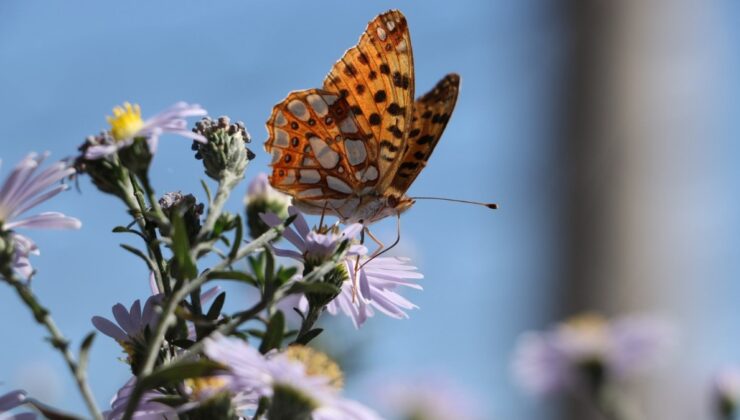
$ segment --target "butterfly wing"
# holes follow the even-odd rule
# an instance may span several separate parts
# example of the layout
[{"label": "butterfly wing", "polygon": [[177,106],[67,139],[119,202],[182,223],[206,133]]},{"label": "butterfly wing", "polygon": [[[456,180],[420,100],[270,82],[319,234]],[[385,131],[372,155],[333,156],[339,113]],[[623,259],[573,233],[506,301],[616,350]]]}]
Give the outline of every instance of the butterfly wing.
[{"label": "butterfly wing", "polygon": [[453,111],[457,100],[460,82],[460,77],[455,73],[447,75],[430,91],[415,101],[414,108],[414,114],[411,121],[411,128],[408,134],[408,140],[397,171],[394,175],[391,188],[401,194],[405,193],[423,168],[425,167],[446,126]]},{"label": "butterfly wing", "polygon": [[379,172],[379,179],[376,186],[376,191],[382,194],[390,185],[401,162],[400,157],[403,151],[413,112],[414,82],[414,70],[410,37],[406,20],[401,12],[392,10],[378,16],[369,23],[356,46],[349,49],[333,67],[324,81],[324,89],[336,93],[348,103],[357,123],[360,132],[364,133],[368,151],[373,148]]},{"label": "butterfly wing", "polygon": [[348,102],[334,93],[319,88],[292,92],[281,102],[274,107],[270,118],[267,122],[268,139],[265,143],[265,150],[272,155],[270,184],[276,189],[292,196],[305,212],[318,213],[324,210],[344,218],[351,214],[359,204],[358,192],[374,190],[379,178],[379,172],[376,166],[377,150],[366,146],[366,133],[361,130]]}]

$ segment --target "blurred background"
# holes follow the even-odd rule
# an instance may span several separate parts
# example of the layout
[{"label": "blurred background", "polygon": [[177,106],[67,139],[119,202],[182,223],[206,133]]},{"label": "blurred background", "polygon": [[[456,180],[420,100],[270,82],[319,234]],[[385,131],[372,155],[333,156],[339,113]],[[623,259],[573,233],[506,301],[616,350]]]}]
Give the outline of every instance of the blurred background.
[{"label": "blurred background", "polygon": [[[708,419],[705,389],[709,374],[718,366],[740,359],[740,329],[737,325],[740,263],[740,172],[738,168],[740,3],[729,0],[518,1],[270,2],[219,1],[98,2],[89,0],[71,3],[0,1],[0,154],[3,174],[29,151],[51,151],[53,160],[73,155],[84,137],[106,128],[105,115],[124,101],[138,102],[147,117],[180,100],[202,104],[213,116],[226,115],[245,122],[253,137],[252,149],[259,154],[248,170],[248,179],[268,167],[262,144],[271,108],[292,90],[318,87],[334,62],[354,44],[370,19],[391,7],[406,13],[413,41],[417,94],[422,94],[447,72],[459,72],[463,81],[457,108],[429,165],[411,188],[411,194],[495,201],[502,207],[497,212],[446,203],[421,202],[403,216],[399,254],[411,257],[425,275],[423,291],[404,294],[421,307],[403,322],[378,316],[357,332],[346,318],[333,319],[330,334],[339,340],[325,344],[348,357],[349,395],[380,410],[387,400],[379,390],[428,387],[445,395],[459,395],[457,412],[475,419],[588,419],[579,406],[525,396],[511,380],[509,359],[517,337],[524,330],[546,328],[559,319],[587,309],[614,315],[626,312],[653,313],[678,324],[684,344],[668,368],[640,385],[650,419]],[[130,221],[117,199],[99,194],[85,178],[77,191],[69,191],[41,210],[58,210],[83,220],[82,231],[34,233],[43,254],[32,261],[39,272],[32,286],[75,346],[90,329],[92,315],[110,316],[111,306],[149,296],[148,273],[138,260],[116,246],[121,242],[138,245],[135,239],[111,233],[111,227]],[[59,355],[43,340],[43,333],[9,288],[0,289],[0,393],[19,387],[48,403],[82,414],[84,407]],[[186,140],[164,137],[154,163],[154,182],[160,193],[177,190],[204,197],[198,181],[205,177]],[[89,379],[102,406],[130,376],[117,343],[101,334],[92,351]],[[248,291],[228,285],[227,307],[234,310],[251,303]],[[390,243],[396,235],[391,221],[375,230]],[[240,212],[246,181],[231,200],[229,210]]]}]

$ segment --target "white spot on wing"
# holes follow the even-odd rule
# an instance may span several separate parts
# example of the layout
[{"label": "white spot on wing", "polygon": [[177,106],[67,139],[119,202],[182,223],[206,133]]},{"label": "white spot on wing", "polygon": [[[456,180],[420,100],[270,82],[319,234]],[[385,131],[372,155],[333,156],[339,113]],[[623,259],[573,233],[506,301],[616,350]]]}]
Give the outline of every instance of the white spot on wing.
[{"label": "white spot on wing", "polygon": [[275,140],[274,144],[278,146],[285,147],[289,146],[289,137],[288,133],[284,130],[276,127],[275,132]]},{"label": "white spot on wing", "polygon": [[378,27],[377,30],[377,34],[379,38],[381,41],[385,41],[386,39],[386,32],[382,27]]},{"label": "white spot on wing", "polygon": [[321,179],[320,173],[314,169],[304,169],[300,171],[300,182],[304,184],[313,184],[319,182]]},{"label": "white spot on wing", "polygon": [[304,103],[298,99],[294,99],[289,103],[287,107],[290,112],[294,115],[301,120],[306,121],[309,119],[309,114],[307,109]]},{"label": "white spot on wing", "polygon": [[275,118],[274,123],[275,127],[281,127],[287,124],[287,120],[282,111],[278,111]]},{"label": "white spot on wing", "polygon": [[302,166],[313,166],[317,165],[317,161],[312,158],[306,157],[302,160]]},{"label": "white spot on wing", "polygon": [[346,139],[344,143],[347,153],[347,157],[350,164],[354,166],[364,162],[366,158],[367,154],[364,144],[361,140],[356,140]]},{"label": "white spot on wing", "polygon": [[281,151],[277,149],[274,149],[272,153],[272,159],[271,163],[273,164],[279,161],[281,156]]},{"label": "white spot on wing", "polygon": [[327,115],[328,111],[328,107],[327,103],[323,100],[321,96],[317,94],[311,94],[306,97],[309,104],[314,111],[319,117],[323,117]]},{"label": "white spot on wing", "polygon": [[321,188],[312,188],[314,189],[310,189],[302,191],[297,194],[297,196],[302,198],[323,196],[323,193]]},{"label": "white spot on wing", "polygon": [[389,31],[392,32],[394,31],[395,27],[395,22],[391,20],[390,20],[386,22],[386,25]]},{"label": "white spot on wing", "polygon": [[334,190],[339,192],[349,194],[353,192],[350,186],[340,179],[332,176],[327,176],[327,181],[328,187]]},{"label": "white spot on wing", "polygon": [[288,170],[286,174],[286,177],[279,183],[282,185],[289,185],[294,183],[296,179],[294,170]]},{"label": "white spot on wing", "polygon": [[356,133],[358,129],[352,117],[349,116],[343,120],[339,123],[339,129],[344,133]]},{"label": "white spot on wing", "polygon": [[362,182],[375,180],[378,176],[378,172],[375,166],[371,165],[361,171],[355,172],[355,176],[358,180]]},{"label": "white spot on wing", "polygon": [[322,140],[317,137],[310,137],[309,140],[312,149],[316,158],[321,166],[327,169],[331,169],[335,167],[339,161],[339,154],[334,151]]},{"label": "white spot on wing", "polygon": [[405,39],[401,40],[396,46],[396,48],[397,52],[402,53],[406,52],[407,50],[407,43]]}]

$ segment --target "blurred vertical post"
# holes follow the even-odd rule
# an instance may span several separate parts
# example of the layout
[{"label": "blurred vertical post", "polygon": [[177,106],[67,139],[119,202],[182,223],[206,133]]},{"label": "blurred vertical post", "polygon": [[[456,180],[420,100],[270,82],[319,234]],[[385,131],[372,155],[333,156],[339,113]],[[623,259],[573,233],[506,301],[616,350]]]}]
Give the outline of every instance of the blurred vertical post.
[{"label": "blurred vertical post", "polygon": [[[559,134],[562,154],[557,156],[563,188],[561,207],[562,234],[561,307],[563,316],[591,309],[611,315],[630,311],[649,312],[667,315],[690,329],[697,310],[691,287],[709,273],[706,243],[711,241],[711,233],[697,229],[697,221],[707,218],[698,202],[706,201],[709,159],[706,145],[713,135],[708,127],[715,56],[712,26],[713,3],[699,0],[633,0],[617,1],[561,0],[564,35],[569,43],[564,63],[562,95],[558,98],[562,130]],[[646,418],[701,417],[697,411],[688,415],[687,407],[701,407],[702,383],[687,384],[691,366],[684,362],[681,374],[672,369],[656,387],[647,382],[635,393],[647,407]],[[593,412],[580,405],[567,408],[564,419],[594,419]],[[679,401],[669,395],[694,395]]]}]

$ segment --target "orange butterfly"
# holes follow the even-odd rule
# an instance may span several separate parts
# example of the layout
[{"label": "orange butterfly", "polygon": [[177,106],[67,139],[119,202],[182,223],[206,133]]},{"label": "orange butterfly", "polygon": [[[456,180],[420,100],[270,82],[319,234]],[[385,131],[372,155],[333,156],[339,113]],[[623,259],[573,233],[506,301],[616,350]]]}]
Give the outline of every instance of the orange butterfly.
[{"label": "orange butterfly", "polygon": [[265,143],[265,150],[272,155],[270,183],[276,189],[292,196],[297,207],[308,214],[335,214],[345,223],[359,222],[367,225],[390,215],[398,215],[412,206],[415,200],[406,195],[407,190],[426,164],[445,128],[456,103],[460,81],[458,74],[448,74],[428,93],[414,101],[414,70],[411,43],[406,19],[400,11],[392,10],[378,16],[371,21],[356,46],[348,50],[325,78],[323,88],[294,91],[275,107],[267,124],[269,137]]}]

